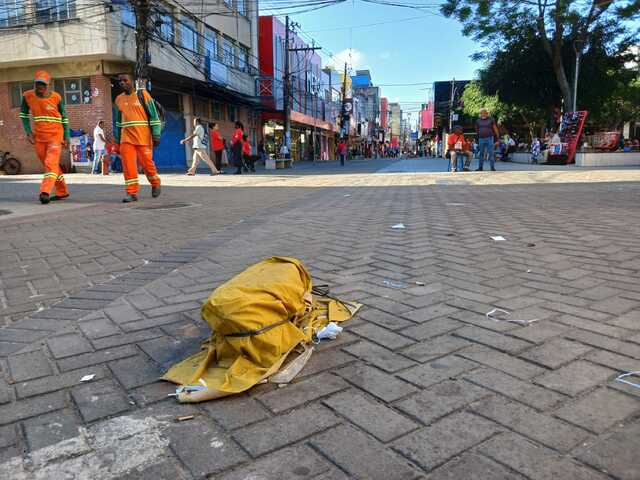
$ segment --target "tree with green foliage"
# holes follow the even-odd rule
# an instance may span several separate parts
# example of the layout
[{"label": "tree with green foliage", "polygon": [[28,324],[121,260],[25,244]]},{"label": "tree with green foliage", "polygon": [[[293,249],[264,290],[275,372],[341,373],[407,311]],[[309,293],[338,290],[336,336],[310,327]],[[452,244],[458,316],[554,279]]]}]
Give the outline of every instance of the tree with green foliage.
[{"label": "tree with green foliage", "polygon": [[447,0],[441,10],[446,16],[457,18],[463,25],[463,33],[481,42],[490,51],[502,51],[504,46],[521,36],[523,28],[533,32],[547,60],[546,63],[552,73],[562,98],[567,107],[572,106],[574,89],[568,72],[576,76],[575,67],[583,57],[585,49],[592,41],[592,36],[600,30],[618,29],[618,33],[628,37],[638,34],[638,27],[631,22],[640,18],[640,0]]}]

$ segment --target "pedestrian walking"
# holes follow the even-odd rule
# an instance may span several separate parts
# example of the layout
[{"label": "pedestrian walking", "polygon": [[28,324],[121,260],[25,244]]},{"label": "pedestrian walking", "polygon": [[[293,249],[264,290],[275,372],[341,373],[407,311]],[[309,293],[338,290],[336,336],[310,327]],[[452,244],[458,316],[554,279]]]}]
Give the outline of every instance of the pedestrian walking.
[{"label": "pedestrian walking", "polygon": [[479,168],[475,171],[483,171],[485,156],[488,156],[489,163],[492,171],[495,171],[495,159],[494,144],[495,140],[499,138],[499,132],[495,120],[489,116],[489,111],[485,108],[480,109],[480,117],[476,122],[476,135],[478,139],[479,161]]},{"label": "pedestrian walking", "polygon": [[[66,184],[60,165],[60,156],[63,147],[67,147],[69,136],[69,126],[62,97],[50,89],[51,80],[49,73],[43,70],[35,72],[34,89],[25,91],[22,97],[20,116],[28,141],[35,146],[36,153],[44,168],[44,176],[40,186],[39,200],[43,204],[68,197],[69,193]],[[29,119],[33,118],[33,130]]]},{"label": "pedestrian walking", "polygon": [[210,130],[211,144],[214,154],[214,162],[217,170],[221,173],[223,173],[222,169],[223,163],[223,153],[225,149],[225,143],[222,137],[219,132],[219,125],[216,123],[211,123]]},{"label": "pedestrian walking", "polygon": [[216,175],[220,173],[210,158],[207,149],[207,144],[205,132],[201,119],[196,116],[193,120],[194,129],[192,134],[180,141],[181,144],[184,144],[192,139],[192,148],[193,152],[192,159],[192,164],[187,173],[187,175],[191,176],[195,175],[198,165],[202,159],[207,164],[211,170],[211,175]]},{"label": "pedestrian walking", "polygon": [[451,171],[452,173],[458,171],[458,159],[460,156],[464,157],[464,161],[462,171],[469,171],[469,167],[472,159],[472,154],[470,150],[471,147],[469,142],[467,142],[464,136],[462,126],[456,125],[453,129],[453,133],[448,138],[447,144],[450,155]]},{"label": "pedestrian walking", "polygon": [[153,147],[160,145],[161,122],[152,97],[145,89],[138,90],[134,89],[133,77],[129,74],[120,74],[118,78],[119,87],[124,91],[115,100],[117,117],[116,121],[115,136],[120,146],[120,153],[122,160],[126,195],[122,202],[126,203],[138,201],[139,184],[137,166],[138,161],[152,187],[152,197],[157,198],[161,192],[161,182],[155,165],[153,161]]},{"label": "pedestrian walking", "polygon": [[240,121],[236,121],[234,134],[231,143],[234,165],[236,169],[235,175],[242,173],[243,160],[242,155],[243,141],[244,129],[243,125]]},{"label": "pedestrian walking", "polygon": [[106,153],[106,140],[103,129],[104,125],[104,121],[100,119],[93,132],[93,155],[92,174],[97,173],[96,169],[104,160]]},{"label": "pedestrian walking", "polygon": [[243,142],[242,149],[244,166],[250,171],[255,173],[254,157],[251,154],[251,144],[248,139],[248,135],[244,133],[243,138]]},{"label": "pedestrian walking", "polygon": [[540,138],[535,137],[532,142],[531,147],[531,161],[532,163],[537,164],[541,153],[541,143],[539,139]]},{"label": "pedestrian walking", "polygon": [[341,166],[344,166],[347,153],[347,146],[345,141],[341,140],[338,146],[338,150],[340,161]]}]

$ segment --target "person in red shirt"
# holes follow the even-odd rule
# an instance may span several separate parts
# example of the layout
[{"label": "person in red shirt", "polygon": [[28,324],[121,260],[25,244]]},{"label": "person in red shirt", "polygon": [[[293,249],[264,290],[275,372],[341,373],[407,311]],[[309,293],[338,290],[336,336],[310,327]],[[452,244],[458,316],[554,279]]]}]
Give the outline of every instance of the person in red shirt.
[{"label": "person in red shirt", "polygon": [[244,164],[250,171],[255,173],[254,157],[251,154],[251,145],[246,134],[244,134],[243,137],[243,151],[242,149]]},{"label": "person in red shirt", "polygon": [[345,141],[343,140],[342,139],[338,145],[338,152],[340,160],[341,166],[345,166],[345,160],[347,152],[347,146]]},{"label": "person in red shirt", "polygon": [[469,171],[469,167],[472,159],[472,155],[469,142],[467,142],[464,136],[462,126],[454,126],[453,133],[449,135],[447,143],[449,152],[451,157],[451,171],[455,173],[458,169],[458,156],[462,155],[465,157],[463,171]]},{"label": "person in red shirt", "polygon": [[214,156],[214,162],[217,169],[222,173],[222,156],[224,148],[224,141],[222,137],[219,132],[219,125],[216,123],[212,123],[210,127],[210,131],[211,145],[213,150]]},{"label": "person in red shirt", "polygon": [[235,174],[241,174],[242,172],[243,159],[242,156],[244,128],[242,122],[236,120],[234,134],[231,141],[231,146],[232,148],[234,165],[236,168]]}]

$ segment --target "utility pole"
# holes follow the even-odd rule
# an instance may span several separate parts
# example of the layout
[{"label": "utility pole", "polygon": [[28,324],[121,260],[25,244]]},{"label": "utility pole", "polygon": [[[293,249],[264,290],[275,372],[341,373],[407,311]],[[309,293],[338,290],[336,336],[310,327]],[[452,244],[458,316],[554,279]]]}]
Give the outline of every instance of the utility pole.
[{"label": "utility pole", "polygon": [[452,129],[453,113],[453,108],[455,92],[455,78],[453,78],[451,84],[451,93],[450,97],[449,114],[449,133],[450,133]]},{"label": "utility pole", "polygon": [[135,69],[136,89],[147,88],[146,84],[149,78],[149,69],[148,67],[150,59],[149,54],[149,43],[150,9],[151,5],[150,0],[132,0],[132,5],[134,9],[136,20],[136,62]]},{"label": "utility pole", "polygon": [[291,87],[291,80],[289,56],[290,52],[305,51],[311,51],[320,50],[321,47],[290,48],[290,30],[297,25],[295,22],[290,26],[289,16],[286,16],[285,27],[285,48],[284,71],[283,98],[284,122],[284,128],[285,144],[291,155],[291,104],[290,100],[292,88]]},{"label": "utility pole", "polygon": [[290,70],[289,55],[290,51],[289,46],[289,35],[290,31],[289,20],[289,15],[286,16],[285,35],[285,47],[284,70],[283,99],[284,121],[284,144],[291,155],[291,121],[290,117],[291,113],[290,106]]},{"label": "utility pole", "polygon": [[[345,127],[345,126],[349,120],[349,116],[345,115],[346,105],[346,97],[347,75],[347,62],[345,62],[344,67],[344,71],[342,89],[342,97],[341,120],[341,134]],[[346,136],[348,140],[348,125],[347,128],[347,134]]]}]

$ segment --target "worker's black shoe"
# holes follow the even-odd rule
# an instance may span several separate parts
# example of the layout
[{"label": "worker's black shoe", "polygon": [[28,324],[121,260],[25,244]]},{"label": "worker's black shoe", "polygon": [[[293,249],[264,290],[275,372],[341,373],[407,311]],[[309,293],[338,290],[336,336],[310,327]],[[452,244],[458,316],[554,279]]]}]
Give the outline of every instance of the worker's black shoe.
[{"label": "worker's black shoe", "polygon": [[69,197],[69,194],[65,194],[67,195],[51,195],[50,197],[50,201],[58,201],[66,198]]},{"label": "worker's black shoe", "polygon": [[51,199],[49,194],[42,192],[44,193],[40,193],[39,198],[40,202],[43,204],[47,204],[49,203]]},{"label": "worker's black shoe", "polygon": [[155,198],[159,197],[161,193],[161,186],[159,185],[157,186],[152,186],[152,197]]},{"label": "worker's black shoe", "polygon": [[483,171],[483,168],[479,168],[474,171]]},{"label": "worker's black shoe", "polygon": [[121,201],[124,203],[128,203],[137,202],[138,200],[137,196],[135,195],[128,195]]}]

